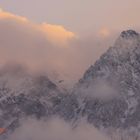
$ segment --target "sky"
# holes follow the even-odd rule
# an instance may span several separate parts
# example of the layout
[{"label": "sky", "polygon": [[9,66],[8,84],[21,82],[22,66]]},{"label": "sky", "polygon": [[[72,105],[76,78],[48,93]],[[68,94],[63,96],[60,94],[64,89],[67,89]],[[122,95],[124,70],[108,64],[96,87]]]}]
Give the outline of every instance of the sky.
[{"label": "sky", "polygon": [[22,64],[26,65],[31,71],[42,73],[47,73],[53,80],[57,81],[62,80],[66,81],[67,85],[72,85],[78,81],[82,77],[84,73],[89,67],[89,66],[94,64],[107,49],[112,46],[122,30],[133,29],[140,31],[140,21],[139,17],[140,9],[140,0],[71,0],[0,0],[0,66],[11,63],[15,63]]},{"label": "sky", "polygon": [[42,23],[42,22],[46,22],[52,24],[57,24],[62,25],[72,31],[78,33],[84,33],[92,30],[93,32],[105,27],[114,30],[130,28],[136,28],[139,26],[140,22],[139,18],[140,8],[140,1],[138,0],[0,0],[0,6],[5,10],[21,16],[24,16],[35,22]]}]

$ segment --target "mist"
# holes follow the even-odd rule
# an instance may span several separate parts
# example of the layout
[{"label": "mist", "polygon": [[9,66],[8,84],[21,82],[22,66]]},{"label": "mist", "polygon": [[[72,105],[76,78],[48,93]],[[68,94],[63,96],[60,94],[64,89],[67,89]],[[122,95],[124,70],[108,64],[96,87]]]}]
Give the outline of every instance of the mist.
[{"label": "mist", "polygon": [[105,101],[111,100],[115,98],[118,98],[119,97],[119,93],[116,88],[111,85],[110,83],[105,80],[100,80],[102,79],[98,80],[96,79],[95,81],[90,83],[88,86],[89,87],[85,87],[84,85],[80,87],[78,93],[81,97],[93,99],[97,99]]},{"label": "mist", "polygon": [[113,41],[116,35],[116,32],[112,32],[107,29],[102,29],[98,32],[94,32],[89,34],[77,34],[68,30],[64,27],[60,25],[52,25],[47,23],[39,24],[34,23],[23,17],[18,16],[1,10],[0,17],[0,67],[8,63],[16,63],[27,67],[30,71],[38,73],[42,73],[46,74],[55,82],[60,80],[64,80],[64,84],[70,87],[81,78],[86,69],[98,59],[103,52],[105,52]]},{"label": "mist", "polygon": [[21,126],[12,134],[9,136],[8,140],[94,140],[109,140],[109,138],[102,132],[101,132],[85,121],[80,122],[78,125],[79,126],[74,127],[69,123],[57,117],[53,118],[49,119],[51,120],[45,121],[41,120],[39,121],[32,118],[27,119],[29,120],[24,120],[21,122]]}]

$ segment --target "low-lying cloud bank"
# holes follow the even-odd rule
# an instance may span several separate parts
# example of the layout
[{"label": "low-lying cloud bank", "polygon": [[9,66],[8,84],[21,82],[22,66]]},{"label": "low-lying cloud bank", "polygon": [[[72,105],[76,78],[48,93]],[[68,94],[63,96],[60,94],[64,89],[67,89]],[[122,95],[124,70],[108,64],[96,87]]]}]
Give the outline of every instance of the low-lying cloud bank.
[{"label": "low-lying cloud bank", "polygon": [[22,120],[19,127],[11,134],[9,134],[7,138],[4,140],[137,140],[140,138],[139,133],[140,132],[136,130],[137,129],[131,130],[132,128],[130,130],[116,129],[111,128],[107,129],[100,130],[95,128],[94,126],[81,119],[81,121],[75,126],[74,126],[69,122],[63,121],[65,120],[58,118],[60,117],[56,117],[46,120],[37,120],[34,118],[29,118],[25,120]]},{"label": "low-lying cloud bank", "polygon": [[104,134],[99,131],[91,125],[85,122],[80,123],[77,127],[73,128],[70,124],[61,119],[57,118],[55,118],[45,122],[42,120],[38,121],[34,119],[28,119],[27,121],[23,121],[21,127],[16,130],[9,138],[8,140],[109,140],[109,138]]}]

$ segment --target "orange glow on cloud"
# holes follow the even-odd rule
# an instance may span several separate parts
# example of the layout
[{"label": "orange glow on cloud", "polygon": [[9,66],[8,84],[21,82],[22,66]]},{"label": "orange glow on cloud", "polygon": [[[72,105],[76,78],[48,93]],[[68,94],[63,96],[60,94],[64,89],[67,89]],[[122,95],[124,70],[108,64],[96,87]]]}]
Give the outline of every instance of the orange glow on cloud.
[{"label": "orange glow on cloud", "polygon": [[109,37],[110,35],[110,30],[107,28],[103,28],[99,30],[98,35],[100,37]]},{"label": "orange glow on cloud", "polygon": [[3,11],[0,7],[0,19],[13,19],[23,21],[28,21],[27,18],[15,15],[8,12]]},{"label": "orange glow on cloud", "polygon": [[62,26],[60,25],[53,25],[45,23],[43,23],[42,26],[42,30],[46,32],[47,37],[51,42],[52,44],[57,45],[61,44],[62,45],[67,46],[68,41],[71,39],[76,37],[74,33],[67,30]]},{"label": "orange glow on cloud", "polygon": [[45,23],[41,24],[36,24],[28,20],[27,18],[20,16],[15,15],[8,12],[6,12],[1,9],[0,10],[0,20],[6,19],[10,19],[14,20],[18,22],[23,22],[23,24],[26,23],[30,25],[31,27],[35,28],[35,29],[40,31],[46,35],[48,42],[49,40],[51,44],[64,47],[67,46],[68,46],[68,41],[73,38],[75,38],[75,34],[73,32],[66,30],[63,26],[59,25],[53,25]]}]

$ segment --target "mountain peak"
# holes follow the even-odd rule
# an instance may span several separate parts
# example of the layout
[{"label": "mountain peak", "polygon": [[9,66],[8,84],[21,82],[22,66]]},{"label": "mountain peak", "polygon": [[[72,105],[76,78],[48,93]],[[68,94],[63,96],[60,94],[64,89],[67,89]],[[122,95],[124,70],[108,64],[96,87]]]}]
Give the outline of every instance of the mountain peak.
[{"label": "mountain peak", "polygon": [[123,31],[120,36],[123,38],[128,39],[138,37],[140,34],[133,30],[125,30],[127,31]]},{"label": "mountain peak", "polygon": [[[140,47],[140,34],[137,32],[133,30],[125,30],[127,31],[122,31],[120,35],[116,41],[114,45],[116,47],[120,49],[121,48],[128,48],[124,50],[129,51],[135,48],[136,47]],[[120,51],[122,51],[121,49]]]}]

